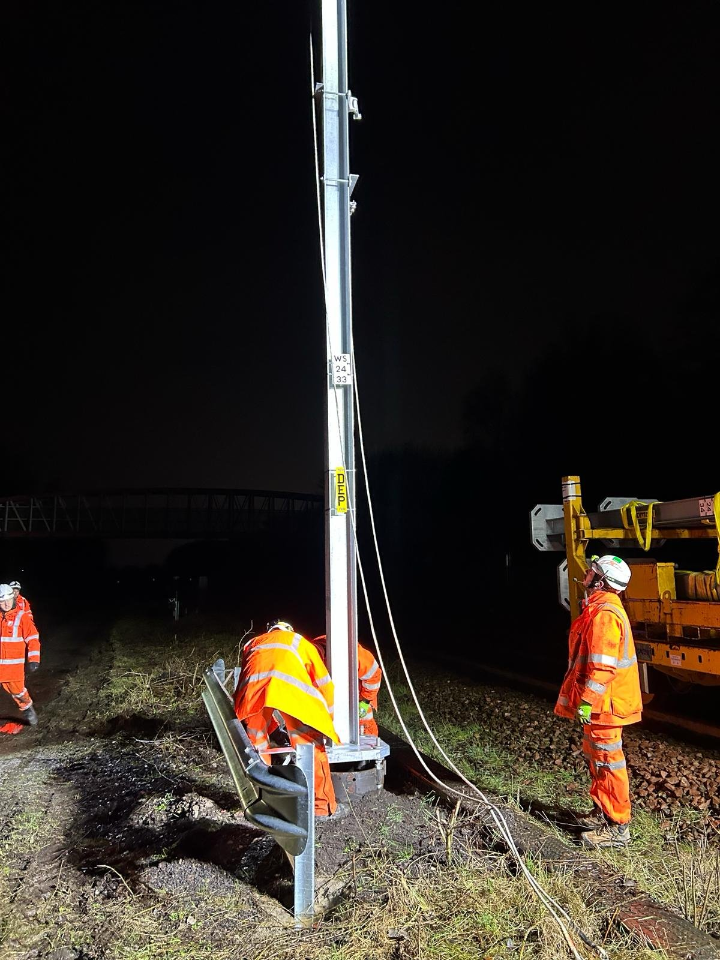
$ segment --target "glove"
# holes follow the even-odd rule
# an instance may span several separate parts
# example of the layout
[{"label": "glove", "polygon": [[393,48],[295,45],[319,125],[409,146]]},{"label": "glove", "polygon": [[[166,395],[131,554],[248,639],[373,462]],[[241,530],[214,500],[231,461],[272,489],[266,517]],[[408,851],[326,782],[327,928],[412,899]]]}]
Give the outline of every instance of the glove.
[{"label": "glove", "polygon": [[37,670],[39,666],[39,662],[28,662],[26,666],[27,671],[32,673],[36,671]]},{"label": "glove", "polygon": [[368,714],[372,712],[371,708],[369,703],[365,701],[359,701],[359,718],[364,719]]},{"label": "glove", "polygon": [[583,726],[591,723],[591,704],[581,701],[577,708],[576,715],[579,721]]}]

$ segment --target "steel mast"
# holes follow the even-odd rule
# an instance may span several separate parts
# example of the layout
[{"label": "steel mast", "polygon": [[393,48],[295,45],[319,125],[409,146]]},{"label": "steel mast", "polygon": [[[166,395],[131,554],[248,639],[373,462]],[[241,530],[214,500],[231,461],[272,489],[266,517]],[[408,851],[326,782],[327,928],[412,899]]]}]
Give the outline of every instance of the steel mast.
[{"label": "steel mast", "polygon": [[355,503],[354,411],[352,377],[352,324],[350,235],[351,193],[356,179],[349,172],[349,116],[359,119],[357,102],[348,89],[347,62],[347,0],[322,0],[322,82],[315,91],[322,99],[323,227],[327,332],[326,511],[325,532],[326,598],[326,632],[331,670],[335,684],[335,726],[343,744],[359,744],[357,669],[357,616],[355,534],[353,526]]}]

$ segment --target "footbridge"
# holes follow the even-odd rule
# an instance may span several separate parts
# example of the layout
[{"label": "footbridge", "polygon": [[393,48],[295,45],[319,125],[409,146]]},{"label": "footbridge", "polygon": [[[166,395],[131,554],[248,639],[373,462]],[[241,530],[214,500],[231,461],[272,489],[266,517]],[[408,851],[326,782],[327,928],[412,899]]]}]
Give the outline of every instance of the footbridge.
[{"label": "footbridge", "polygon": [[31,495],[0,497],[0,538],[133,538],[228,539],[252,531],[302,523],[308,514],[322,514],[324,500],[321,495],[255,490],[213,489],[134,489],[83,493]]}]

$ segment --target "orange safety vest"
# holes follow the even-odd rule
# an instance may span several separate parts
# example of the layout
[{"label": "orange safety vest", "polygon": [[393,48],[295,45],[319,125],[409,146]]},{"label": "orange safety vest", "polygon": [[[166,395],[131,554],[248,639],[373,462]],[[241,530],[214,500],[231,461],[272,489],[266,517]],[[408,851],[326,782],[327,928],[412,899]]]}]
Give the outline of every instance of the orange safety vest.
[{"label": "orange safety vest", "polygon": [[607,591],[598,591],[590,595],[582,612],[572,623],[569,635],[569,666],[562,684],[554,712],[563,717],[574,718],[581,699],[590,703],[592,723],[619,726],[635,723],[641,719],[642,703],[636,652],[630,624],[626,612],[618,595]]},{"label": "orange safety vest", "polygon": [[244,720],[268,707],[290,715],[300,722],[318,731],[339,744],[339,737],[334,727],[332,716],[334,709],[334,685],[325,665],[313,644],[299,634],[287,631],[275,630],[253,638],[243,649],[241,672],[234,698],[235,712],[238,719]]},{"label": "orange safety vest", "polygon": [[7,612],[0,611],[0,681],[24,681],[25,661],[40,663],[40,643],[38,631],[31,616],[21,609],[15,607]]},{"label": "orange safety vest", "polygon": [[[372,652],[358,642],[358,665],[359,699],[369,702],[373,708],[377,710],[378,693],[382,680],[382,672]],[[313,639],[312,641],[325,662],[327,656],[326,641],[326,634]]]}]

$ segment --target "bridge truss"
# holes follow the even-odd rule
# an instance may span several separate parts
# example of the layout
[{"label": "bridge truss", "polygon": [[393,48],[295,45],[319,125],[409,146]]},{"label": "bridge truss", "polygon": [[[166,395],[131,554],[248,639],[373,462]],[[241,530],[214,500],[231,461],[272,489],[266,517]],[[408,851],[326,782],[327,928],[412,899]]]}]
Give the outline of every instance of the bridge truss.
[{"label": "bridge truss", "polygon": [[248,532],[301,522],[309,514],[319,514],[323,509],[323,497],[318,495],[252,490],[202,489],[152,489],[30,496],[0,497],[0,538],[64,538],[68,537],[129,538],[228,539]]}]

